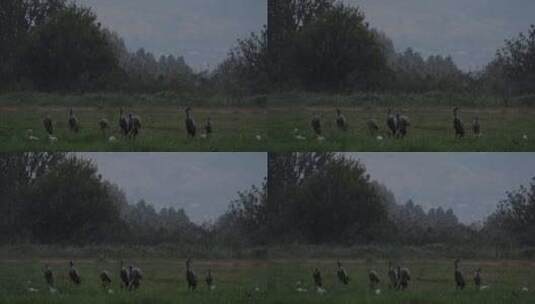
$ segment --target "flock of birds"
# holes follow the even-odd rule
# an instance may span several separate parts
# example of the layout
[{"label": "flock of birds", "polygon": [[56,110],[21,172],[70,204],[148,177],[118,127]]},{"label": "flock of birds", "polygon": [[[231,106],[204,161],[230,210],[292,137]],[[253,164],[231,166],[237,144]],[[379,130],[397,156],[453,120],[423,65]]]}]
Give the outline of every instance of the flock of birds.
[{"label": "flock of birds", "polygon": [[[386,126],[388,131],[388,135],[395,138],[405,138],[408,134],[411,123],[408,116],[398,113],[394,114],[390,108],[386,116]],[[119,114],[118,128],[123,138],[135,139],[139,134],[142,128],[141,117],[131,113],[125,115],[121,107]],[[189,138],[193,138],[197,136],[197,132],[198,126],[192,114],[192,109],[188,106],[185,110],[185,129]],[[461,138],[465,137],[466,133],[465,125],[459,114],[459,107],[453,108],[453,129],[457,138]],[[311,121],[311,126],[312,130],[319,140],[324,140],[323,133],[321,116],[317,113],[313,113]],[[43,125],[48,136],[49,141],[54,142],[58,140],[54,135],[55,128],[53,119],[47,114],[43,120]],[[70,131],[77,134],[81,128],[81,124],[71,108],[68,115],[68,126]],[[349,129],[349,125],[348,121],[340,109],[336,109],[336,125],[339,130],[344,132]],[[378,134],[380,127],[375,119],[370,119],[366,123],[369,133],[374,136]],[[212,134],[214,129],[211,118],[209,116],[202,127],[205,130],[201,137],[206,138]],[[472,120],[472,132],[475,137],[481,137],[481,125],[478,115]],[[99,128],[105,138],[111,126],[108,119],[104,118],[99,121]],[[33,130],[28,130],[27,137],[31,140],[40,140],[33,135]],[[300,140],[305,140],[306,138],[300,135],[296,134],[296,138]],[[115,141],[118,139],[111,135],[108,141]],[[378,136],[379,141],[383,139],[382,136]],[[262,139],[257,136],[258,141]],[[299,129],[295,129],[295,134]]]},{"label": "flock of birds", "polygon": [[[131,265],[126,268],[121,260],[118,276],[121,289],[129,291],[140,289],[143,273],[141,269]],[[388,280],[388,288],[392,290],[399,290],[403,291],[408,289],[411,278],[411,273],[407,267],[395,266],[389,261],[387,274]],[[192,268],[192,262],[190,257],[185,262],[186,269],[185,276],[188,290],[192,291],[196,290],[198,286],[198,277]],[[465,276],[459,268],[460,259],[454,260],[454,281],[457,290],[463,290],[467,286]],[[379,288],[382,281],[378,272],[371,269],[368,273],[369,289],[378,295],[382,292]],[[312,277],[315,289],[317,293],[322,294],[328,292],[324,287],[322,275],[319,269],[315,268],[312,273]],[[49,265],[45,265],[43,274],[47,285],[51,293],[58,292],[55,283],[54,274]],[[79,286],[83,283],[80,273],[75,267],[72,261],[69,264],[68,276],[73,286]],[[340,261],[338,261],[336,274],[339,282],[343,285],[349,285],[352,280]],[[105,270],[100,273],[101,286],[111,294],[114,292],[110,287],[113,281],[111,273]],[[483,286],[482,269],[478,268],[475,272],[473,278],[474,285],[477,290],[484,290],[489,288],[488,284]],[[206,287],[211,291],[216,288],[212,271],[208,269],[205,279]],[[297,282],[297,292],[307,292],[309,291],[301,286],[301,282]],[[528,292],[525,286],[521,291]],[[30,291],[37,291],[35,288]],[[254,290],[259,291],[259,287]]]},{"label": "flock of birds", "polygon": [[[388,130],[388,135],[395,138],[403,138],[407,136],[411,124],[408,116],[399,113],[393,114],[392,110],[388,109],[386,117],[386,126]],[[459,108],[455,107],[453,110],[453,129],[457,138],[463,138],[466,134],[465,125],[459,115]],[[312,129],[319,140],[324,140],[322,133],[322,123],[321,116],[317,113],[313,113],[311,124]],[[343,132],[347,131],[349,127],[348,121],[342,113],[340,109],[336,109],[336,125],[338,129]],[[374,136],[379,132],[380,127],[375,119],[370,119],[365,123],[370,134]],[[475,137],[481,137],[481,124],[478,116],[475,116],[472,125],[472,132]],[[383,139],[381,136],[378,136],[379,141]],[[299,136],[299,139],[306,139],[303,137]]]}]

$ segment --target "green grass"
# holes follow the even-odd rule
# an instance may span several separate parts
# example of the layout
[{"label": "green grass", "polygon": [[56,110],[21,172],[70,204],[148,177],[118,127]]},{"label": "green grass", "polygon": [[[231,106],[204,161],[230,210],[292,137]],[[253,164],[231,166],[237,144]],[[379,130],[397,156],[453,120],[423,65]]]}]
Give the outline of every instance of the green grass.
[{"label": "green grass", "polygon": [[[194,262],[194,268],[201,280],[200,288],[194,292],[188,292],[184,278],[184,259],[148,259],[132,261],[143,269],[144,273],[141,289],[135,292],[121,291],[116,276],[111,287],[113,294],[108,294],[100,285],[98,275],[103,268],[116,274],[119,268],[116,260],[77,260],[77,267],[81,274],[83,282],[81,287],[75,287],[70,284],[66,275],[68,259],[55,258],[36,260],[3,260],[0,266],[0,303],[405,303],[439,304],[462,303],[534,303],[535,294],[530,286],[535,282],[534,263],[524,261],[464,261],[462,268],[469,286],[463,291],[456,291],[454,286],[451,260],[426,260],[402,261],[403,265],[410,268],[413,279],[408,290],[404,292],[389,290],[387,286],[385,261],[359,260],[343,261],[352,279],[349,287],[337,284],[335,260],[259,260],[206,260]],[[43,263],[49,263],[54,270],[59,294],[49,294],[41,273]],[[311,272],[315,266],[321,269],[327,294],[319,295],[313,290]],[[367,273],[369,269],[377,270],[383,280],[380,286],[382,292],[378,295],[368,289]],[[474,268],[482,266],[484,285],[490,285],[487,290],[475,291],[471,278]],[[217,288],[213,291],[207,290],[202,279],[208,268],[213,270]],[[298,280],[308,292],[301,293],[296,290]],[[530,288],[528,292],[521,291],[523,287]],[[29,292],[30,287],[39,291]]]},{"label": "green grass", "polygon": [[[389,137],[385,126],[386,106],[356,106],[340,105],[350,125],[348,132],[339,132],[335,126],[335,106],[307,106],[303,105],[258,107],[252,106],[207,106],[194,108],[194,116],[200,126],[209,115],[213,119],[215,134],[207,139],[200,138],[190,139],[186,136],[183,111],[177,105],[135,105],[125,109],[141,116],[143,127],[140,136],[134,141],[122,139],[117,129],[118,106],[79,106],[73,108],[82,126],[80,134],[72,134],[67,127],[68,106],[32,106],[0,103],[0,151],[273,151],[400,151],[440,151],[444,152],[455,151],[487,152],[496,151],[535,151],[535,107],[479,107],[463,108],[461,114],[467,128],[467,137],[458,140],[453,135],[451,106],[399,106],[393,108],[410,117],[411,125],[408,137],[402,140]],[[45,113],[49,113],[55,122],[57,142],[49,143],[41,122]],[[321,112],[325,140],[318,141],[310,127],[310,120],[313,112]],[[471,121],[476,114],[480,117],[483,135],[477,139],[471,133]],[[97,123],[103,118],[107,118],[112,126],[111,132],[103,137]],[[378,134],[370,135],[365,124],[369,119],[375,119],[381,128]],[[29,128],[40,141],[29,141],[26,135]],[[111,135],[118,139],[114,142],[107,141]],[[382,136],[384,140],[378,140],[376,136]],[[297,139],[296,134],[306,139]]]}]

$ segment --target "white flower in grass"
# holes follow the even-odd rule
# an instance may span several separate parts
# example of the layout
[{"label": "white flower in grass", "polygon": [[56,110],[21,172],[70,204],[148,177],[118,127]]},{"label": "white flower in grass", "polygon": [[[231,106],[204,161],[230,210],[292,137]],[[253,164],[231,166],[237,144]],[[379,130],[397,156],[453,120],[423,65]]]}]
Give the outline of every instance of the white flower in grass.
[{"label": "white flower in grass", "polygon": [[306,140],[306,137],[300,135],[296,135],[295,138],[297,140],[303,141]]},{"label": "white flower in grass", "polygon": [[380,289],[376,289],[375,292],[376,295],[380,295],[381,294],[381,290]]},{"label": "white flower in grass", "polygon": [[325,141],[325,137],[321,136],[318,136],[318,141],[322,142]]},{"label": "white flower in grass", "polygon": [[54,143],[58,141],[58,138],[54,136],[50,135],[48,137],[49,142]]},{"label": "white flower in grass", "polygon": [[317,293],[320,294],[324,294],[328,291],[327,290],[321,287],[317,287]]},{"label": "white flower in grass", "polygon": [[260,135],[256,135],[256,139],[257,141],[261,141],[262,140],[262,136]]},{"label": "white flower in grass", "polygon": [[117,141],[116,137],[112,136],[110,136],[108,140],[110,143],[113,143]]},{"label": "white flower in grass", "polygon": [[384,140],[383,136],[377,136],[377,140],[379,141],[383,141]]},{"label": "white flower in grass", "polygon": [[526,134],[523,135],[523,140],[527,140],[526,141],[528,140],[528,135]]},{"label": "white flower in grass", "polygon": [[27,289],[29,291],[27,292],[34,293],[35,293],[39,291],[40,290],[31,287]]}]

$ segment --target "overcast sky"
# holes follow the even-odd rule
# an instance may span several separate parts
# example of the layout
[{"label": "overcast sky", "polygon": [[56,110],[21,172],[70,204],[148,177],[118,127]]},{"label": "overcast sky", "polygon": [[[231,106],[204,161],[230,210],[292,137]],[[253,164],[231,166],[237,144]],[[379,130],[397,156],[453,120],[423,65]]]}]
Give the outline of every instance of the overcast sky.
[{"label": "overcast sky", "polygon": [[[504,39],[528,30],[530,23],[534,23],[535,1],[531,0],[353,0],[342,0],[353,5],[360,5],[366,14],[371,25],[384,31],[393,39],[397,49],[402,50],[408,47],[412,47],[426,55],[433,54],[451,54],[455,61],[464,69],[476,69],[486,64],[503,44]],[[129,48],[134,49],[142,47],[157,54],[182,54],[188,62],[198,68],[208,65],[213,67],[225,57],[228,51],[235,43],[236,39],[261,30],[267,19],[267,0],[76,0],[80,3],[94,8],[101,22],[124,37]]]},{"label": "overcast sky", "polygon": [[453,209],[462,222],[468,223],[481,220],[494,210],[498,202],[506,197],[505,192],[516,189],[521,185],[529,185],[535,174],[535,153],[350,153],[351,156],[361,160],[365,165],[372,178],[386,185],[395,195],[399,203],[412,199],[426,209],[440,206]]},{"label": "overcast sky", "polygon": [[100,172],[105,179],[117,184],[124,190],[130,203],[135,203],[141,199],[145,200],[155,206],[157,210],[166,207],[184,208],[192,220],[199,222],[212,219],[222,214],[227,208],[229,202],[237,198],[237,192],[247,190],[253,185],[261,185],[267,175],[267,153],[81,153],[84,157],[93,159],[98,166]]}]

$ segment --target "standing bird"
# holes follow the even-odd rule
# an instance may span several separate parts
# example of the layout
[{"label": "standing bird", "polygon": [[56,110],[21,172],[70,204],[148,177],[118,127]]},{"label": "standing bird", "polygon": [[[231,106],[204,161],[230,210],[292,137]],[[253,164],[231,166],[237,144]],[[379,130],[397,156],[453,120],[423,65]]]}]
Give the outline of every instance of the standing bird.
[{"label": "standing bird", "polygon": [[76,285],[80,285],[81,283],[81,279],[80,275],[78,271],[74,266],[74,264],[71,260],[70,262],[70,266],[69,275],[71,282],[72,282]]},{"label": "standing bird", "polygon": [[129,287],[130,279],[130,274],[129,270],[125,267],[124,268],[124,263],[121,259],[120,272],[121,288],[127,288]]},{"label": "standing bird", "polygon": [[395,115],[393,114],[391,109],[388,109],[387,116],[387,126],[391,133],[391,137],[395,137],[398,129],[398,121]]},{"label": "standing bird", "polygon": [[350,280],[350,279],[347,273],[342,265],[340,261],[338,261],[337,264],[338,265],[337,276],[340,282],[344,284],[344,285],[348,285]]},{"label": "standing bird", "polygon": [[43,125],[45,129],[49,136],[52,136],[54,131],[53,121],[49,115],[50,114],[46,114],[44,119],[43,120]]},{"label": "standing bird", "polygon": [[191,114],[191,108],[189,107],[188,106],[185,110],[186,115],[185,124],[186,129],[188,137],[192,137],[193,138],[196,136],[196,132],[197,128],[196,123],[194,119]]},{"label": "standing bird", "polygon": [[133,138],[134,139],[136,138],[140,131],[142,126],[141,123],[141,119],[136,115],[131,114],[133,113],[129,113],[128,117],[130,129],[130,134]]},{"label": "standing bird", "polygon": [[482,282],[482,278],[481,274],[482,270],[481,268],[478,268],[475,273],[474,276],[474,281],[475,285],[478,290],[481,289]]},{"label": "standing bird", "polygon": [[43,272],[45,280],[49,288],[54,288],[54,278],[53,273],[48,264],[46,264],[45,267],[44,272]]},{"label": "standing bird", "polygon": [[71,132],[78,133],[80,128],[78,120],[74,114],[72,108],[69,111],[69,117],[68,122],[69,128]]},{"label": "standing bird", "polygon": [[323,288],[322,279],[321,273],[318,268],[315,268],[314,272],[313,270],[313,277],[314,283],[316,288],[319,289]]},{"label": "standing bird", "polygon": [[103,289],[104,288],[108,288],[111,284],[112,282],[110,273],[107,271],[102,271],[100,275],[100,277]]},{"label": "standing bird", "polygon": [[388,268],[388,275],[390,282],[389,287],[390,289],[394,289],[398,288],[399,278],[399,273],[393,266],[391,261],[389,261]]},{"label": "standing bird", "polygon": [[210,117],[208,117],[205,123],[204,129],[207,136],[211,135],[213,132],[213,127],[212,122]]},{"label": "standing bird", "polygon": [[368,132],[369,130],[370,135],[374,135],[379,131],[379,127],[377,123],[374,119],[371,119],[367,121]]},{"label": "standing bird", "polygon": [[463,290],[465,286],[465,282],[464,277],[462,273],[459,269],[458,264],[459,266],[460,259],[456,259],[454,262],[454,277],[456,284],[456,288],[459,289]]},{"label": "standing bird", "polygon": [[336,109],[337,115],[336,120],[336,124],[339,130],[343,131],[347,131],[347,122],[345,116],[342,114],[340,109]]},{"label": "standing bird", "polygon": [[109,128],[109,121],[106,119],[104,118],[99,121],[99,126],[103,136],[104,138],[106,135],[106,133]]},{"label": "standing bird", "polygon": [[368,275],[370,283],[370,289],[375,290],[376,290],[380,281],[379,277],[376,271],[372,270],[370,272],[369,270],[369,275]]},{"label": "standing bird", "polygon": [[474,136],[479,137],[481,136],[481,128],[480,121],[478,116],[476,116],[473,121],[473,125],[472,125]]},{"label": "standing bird", "polygon": [[398,289],[405,290],[408,288],[409,281],[411,280],[411,277],[409,269],[405,267],[403,268],[402,269],[399,265],[397,268],[398,278]]},{"label": "standing bird", "polygon": [[455,136],[459,138],[463,138],[465,134],[464,124],[461,119],[460,119],[458,114],[459,110],[458,106],[453,109],[454,120],[453,123],[455,132]]},{"label": "standing bird", "polygon": [[123,108],[120,108],[119,125],[120,131],[121,129],[121,134],[126,138],[130,132],[130,128],[128,119],[127,118],[124,114],[123,112]]},{"label": "standing bird", "polygon": [[401,138],[403,138],[407,135],[408,131],[408,127],[410,126],[410,121],[408,117],[404,115],[400,115],[399,113],[396,114],[397,126],[397,136]]},{"label": "standing bird", "polygon": [[188,289],[193,290],[195,290],[197,286],[197,278],[196,274],[192,271],[191,266],[191,258],[188,258],[186,262],[186,278],[188,285]]},{"label": "standing bird", "polygon": [[140,283],[143,278],[143,273],[140,268],[131,266],[130,264],[129,269],[129,279],[130,277],[129,286],[129,290],[136,290],[140,287]]},{"label": "standing bird", "polygon": [[215,288],[213,275],[212,274],[211,270],[209,268],[205,281],[207,285],[207,287],[211,290],[213,290]]},{"label": "standing bird", "polygon": [[317,136],[321,136],[322,133],[321,122],[320,116],[316,113],[314,113],[311,122],[311,126],[314,132]]}]

